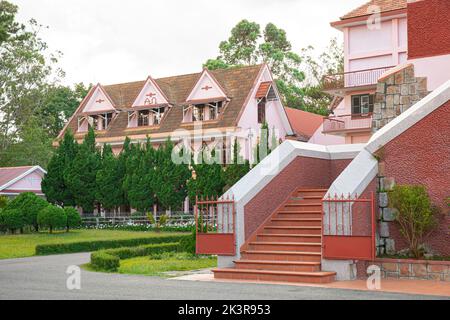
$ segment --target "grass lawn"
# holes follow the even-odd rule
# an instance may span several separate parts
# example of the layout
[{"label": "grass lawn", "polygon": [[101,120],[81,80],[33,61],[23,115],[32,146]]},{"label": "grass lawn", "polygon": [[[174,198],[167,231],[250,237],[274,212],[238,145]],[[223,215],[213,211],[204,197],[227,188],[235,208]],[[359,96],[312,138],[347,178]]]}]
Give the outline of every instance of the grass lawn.
[{"label": "grass lawn", "polygon": [[51,244],[68,243],[89,241],[98,240],[114,240],[133,239],[168,235],[174,233],[165,233],[124,231],[108,230],[75,230],[68,233],[63,232],[51,234],[45,233],[18,235],[0,235],[0,259],[5,259],[35,256],[35,246],[41,244]]},{"label": "grass lawn", "polygon": [[176,254],[163,254],[159,259],[154,259],[151,257],[142,257],[124,260],[121,260],[120,264],[119,273],[124,274],[129,274],[153,276],[168,276],[163,274],[164,272],[183,271],[197,270],[217,267],[217,257],[193,257],[188,254],[182,253],[178,253]]}]

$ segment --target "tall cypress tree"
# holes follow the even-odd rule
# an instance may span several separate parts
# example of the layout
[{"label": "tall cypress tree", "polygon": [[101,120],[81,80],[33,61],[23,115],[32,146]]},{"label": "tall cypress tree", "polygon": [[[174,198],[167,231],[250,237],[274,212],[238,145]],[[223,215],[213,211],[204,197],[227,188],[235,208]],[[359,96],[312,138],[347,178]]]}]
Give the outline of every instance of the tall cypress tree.
[{"label": "tall cypress tree", "polygon": [[[172,152],[174,152],[174,146],[169,138],[164,145],[160,147],[157,153],[158,155],[156,165],[156,173],[152,181],[152,185],[158,202],[162,207],[162,208],[167,210],[176,208],[180,208],[187,195],[187,180],[191,177],[191,173],[187,164],[175,164],[172,160]],[[180,157],[181,157],[184,150],[183,148],[180,152]]]},{"label": "tall cypress tree", "polygon": [[240,154],[240,147],[239,143],[236,138],[233,147],[233,158],[230,164],[226,167],[224,175],[226,184],[226,189],[230,188],[246,175],[250,170],[250,165],[248,160],[244,161],[243,157]]},{"label": "tall cypress tree", "polygon": [[74,197],[76,205],[80,206],[85,213],[92,213],[95,207],[97,186],[96,179],[97,172],[100,166],[100,154],[96,147],[95,136],[94,130],[90,127],[89,131],[80,147],[76,156],[70,168],[67,169],[65,176],[65,180]]},{"label": "tall cypress tree", "polygon": [[47,173],[42,182],[42,190],[46,196],[48,201],[51,203],[62,206],[75,206],[75,199],[72,191],[68,186],[65,178],[65,174],[71,167],[78,151],[78,145],[74,139],[72,132],[68,130],[54,155],[51,159],[48,166]]},{"label": "tall cypress tree", "polygon": [[187,185],[189,197],[191,201],[195,200],[196,196],[203,197],[216,197],[222,195],[225,184],[224,172],[219,160],[218,162],[216,156],[218,156],[215,149],[210,152],[206,147],[199,156],[199,160],[195,163],[192,166],[195,171],[195,177],[191,177]]},{"label": "tall cypress tree", "polygon": [[119,159],[114,156],[110,145],[105,145],[103,149],[100,168],[97,172],[96,177],[97,190],[96,191],[97,199],[102,206],[104,208],[108,210],[114,210],[123,203],[123,196],[122,181],[123,175],[119,168]]},{"label": "tall cypress tree", "polygon": [[149,138],[144,148],[139,150],[140,151],[135,150],[134,153],[127,163],[127,174],[126,183],[127,196],[131,207],[136,209],[141,212],[150,212],[155,202],[155,194],[152,185],[152,180],[155,176],[156,158],[156,152],[153,148]]}]

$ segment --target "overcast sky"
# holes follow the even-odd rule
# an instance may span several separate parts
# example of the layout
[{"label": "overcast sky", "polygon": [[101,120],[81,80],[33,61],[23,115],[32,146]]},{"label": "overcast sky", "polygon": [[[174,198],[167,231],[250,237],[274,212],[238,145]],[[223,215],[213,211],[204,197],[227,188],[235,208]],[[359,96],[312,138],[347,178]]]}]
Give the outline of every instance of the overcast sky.
[{"label": "overcast sky", "polygon": [[203,63],[209,58],[217,57],[219,43],[228,38],[231,30],[240,20],[246,19],[260,23],[262,30],[266,23],[271,22],[286,30],[288,37],[296,51],[308,45],[312,45],[318,49],[324,49],[332,36],[342,38],[341,33],[330,27],[329,22],[337,20],[341,15],[366,2],[363,0],[151,0],[9,0],[19,6],[19,20],[24,21],[34,17],[40,23],[50,27],[41,34],[52,50],[60,50],[65,54],[60,64],[67,74],[65,82],[69,84],[77,82],[110,84],[114,83],[141,80],[150,75],[155,78],[200,71]]}]

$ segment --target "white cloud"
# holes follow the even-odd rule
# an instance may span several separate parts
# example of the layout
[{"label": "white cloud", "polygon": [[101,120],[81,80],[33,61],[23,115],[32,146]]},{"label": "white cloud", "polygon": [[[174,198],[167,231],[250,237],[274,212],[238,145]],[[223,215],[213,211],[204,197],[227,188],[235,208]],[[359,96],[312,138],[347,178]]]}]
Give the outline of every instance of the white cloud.
[{"label": "white cloud", "polygon": [[60,64],[67,74],[65,82],[69,83],[78,82],[107,84],[145,79],[150,74],[154,77],[159,77],[200,71],[202,64],[209,58],[217,56],[219,43],[227,38],[233,26],[242,19],[246,19],[258,22],[262,27],[270,21],[285,30],[295,50],[310,45],[323,50],[332,36],[342,36],[328,24],[332,21],[337,20],[341,15],[362,4],[365,0],[226,0],[155,0],[151,1],[137,0],[120,1],[104,0],[11,0],[20,7],[19,18],[22,22],[34,17],[39,22],[50,27],[41,34],[53,50],[60,50],[65,54]]}]

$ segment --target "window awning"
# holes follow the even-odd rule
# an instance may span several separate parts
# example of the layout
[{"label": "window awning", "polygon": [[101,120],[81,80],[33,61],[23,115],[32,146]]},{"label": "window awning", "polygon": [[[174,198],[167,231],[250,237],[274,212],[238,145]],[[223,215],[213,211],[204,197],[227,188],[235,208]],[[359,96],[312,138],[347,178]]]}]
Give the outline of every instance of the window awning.
[{"label": "window awning", "polygon": [[263,98],[267,97],[268,93],[272,86],[272,81],[268,81],[270,82],[262,82],[259,87],[256,94],[256,98]]}]

